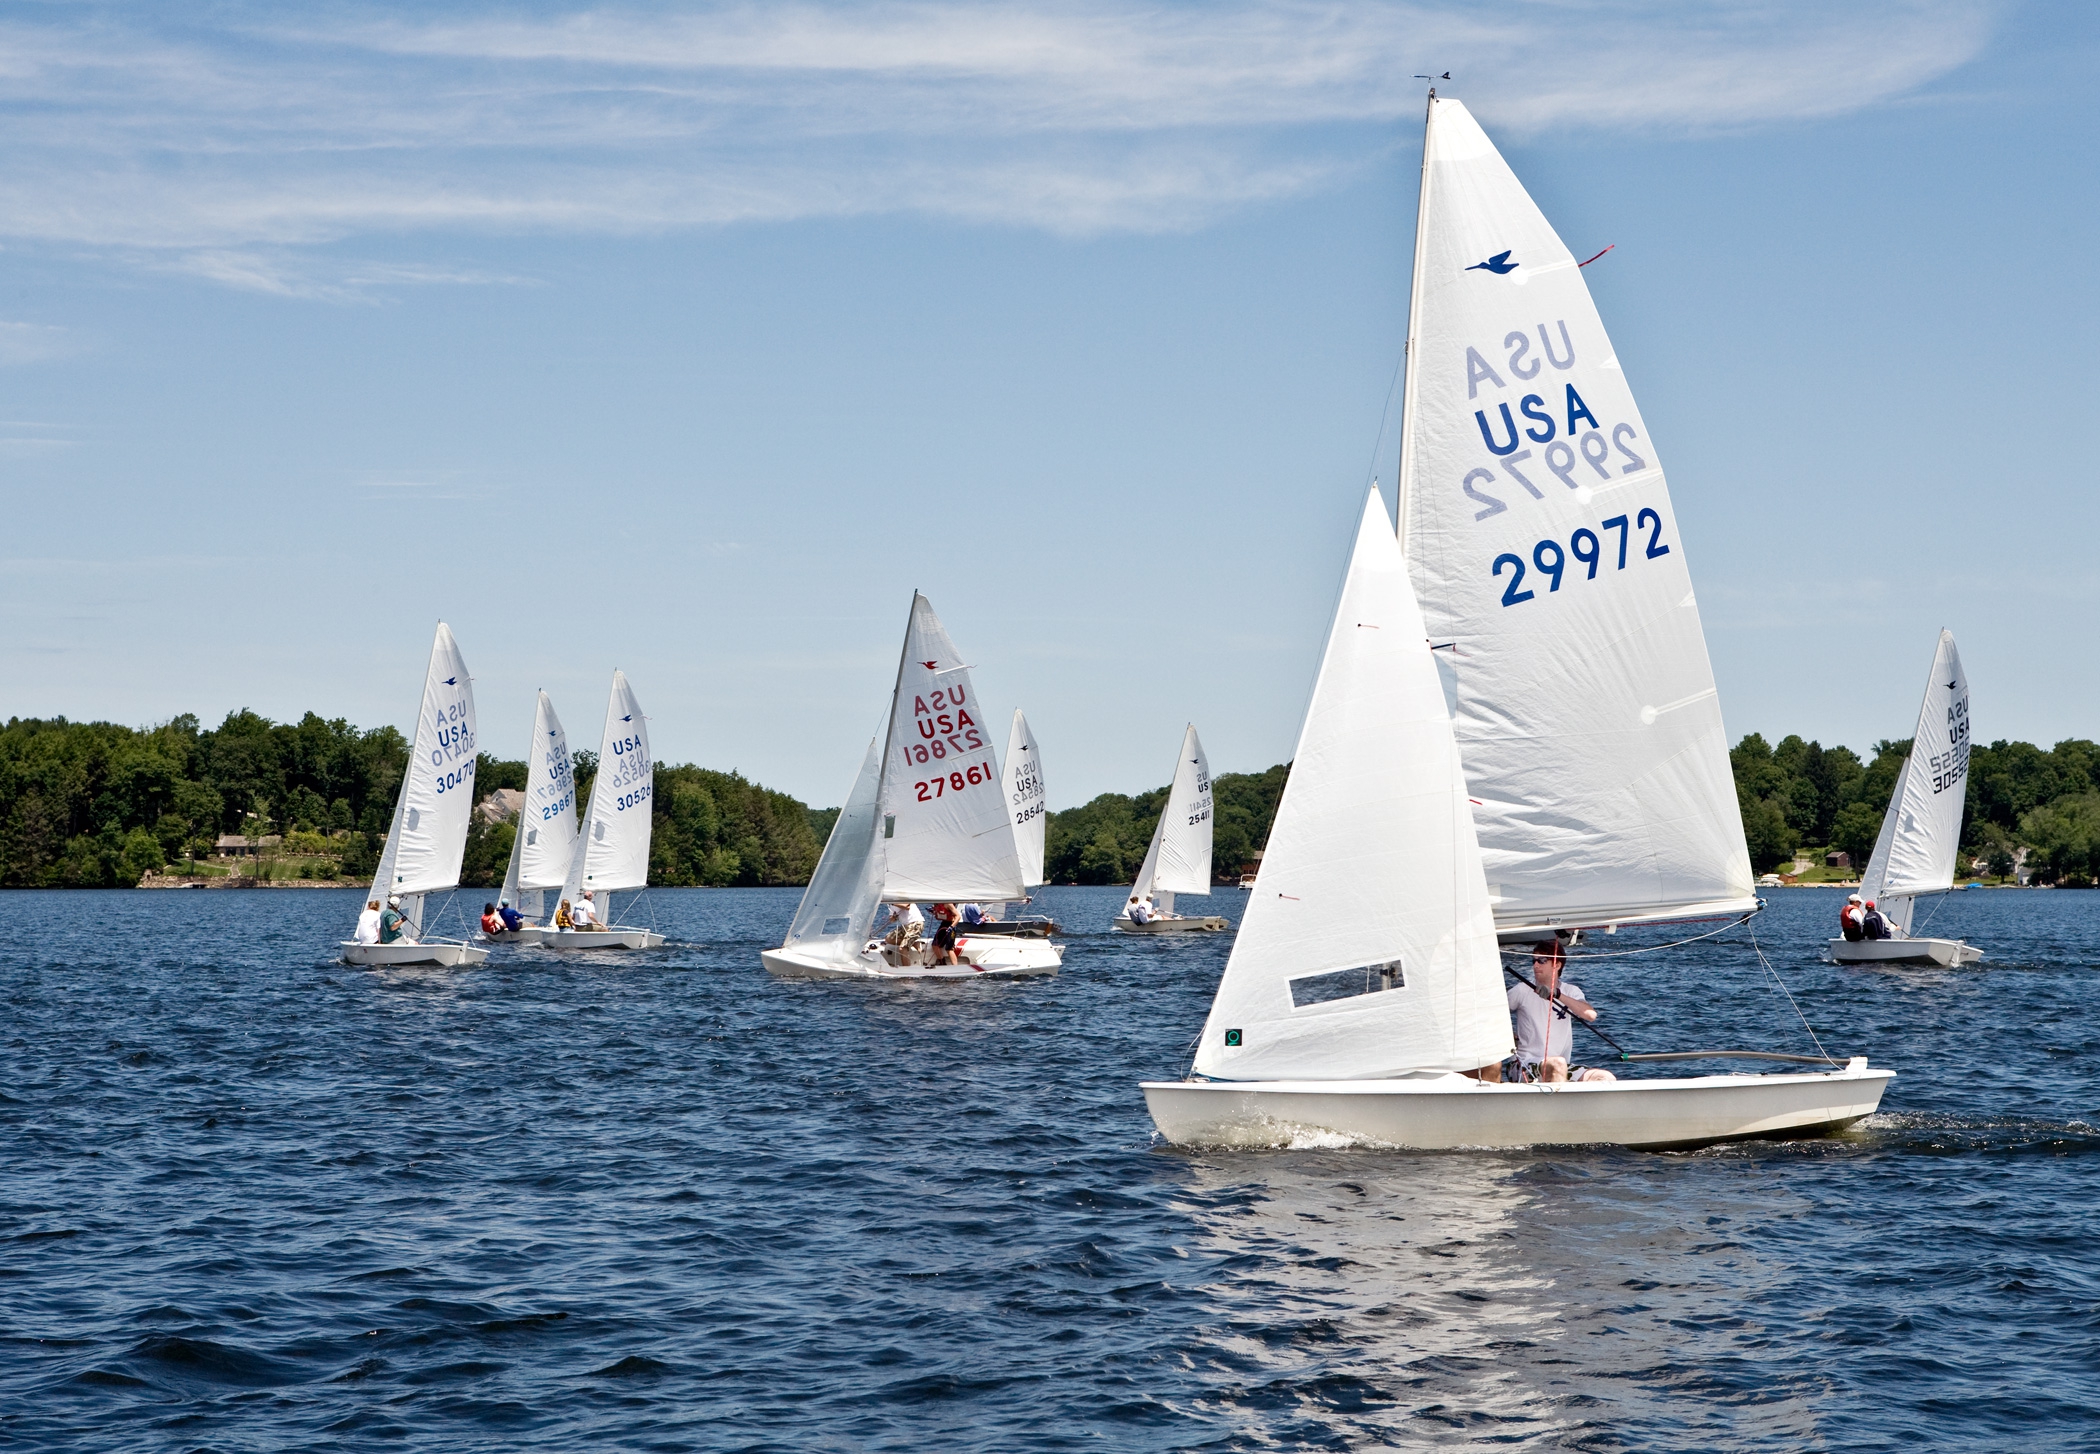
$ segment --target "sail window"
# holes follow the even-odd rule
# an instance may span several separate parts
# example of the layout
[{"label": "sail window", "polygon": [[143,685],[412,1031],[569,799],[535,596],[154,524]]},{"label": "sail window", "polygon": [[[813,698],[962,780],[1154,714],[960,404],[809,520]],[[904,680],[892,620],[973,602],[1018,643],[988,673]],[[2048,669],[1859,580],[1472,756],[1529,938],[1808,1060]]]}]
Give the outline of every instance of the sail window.
[{"label": "sail window", "polygon": [[827,935],[835,935],[846,934],[851,930],[851,916],[827,917],[823,922],[822,932]]},{"label": "sail window", "polygon": [[1402,962],[1397,960],[1291,979],[1290,986],[1294,1009],[1405,987]]}]

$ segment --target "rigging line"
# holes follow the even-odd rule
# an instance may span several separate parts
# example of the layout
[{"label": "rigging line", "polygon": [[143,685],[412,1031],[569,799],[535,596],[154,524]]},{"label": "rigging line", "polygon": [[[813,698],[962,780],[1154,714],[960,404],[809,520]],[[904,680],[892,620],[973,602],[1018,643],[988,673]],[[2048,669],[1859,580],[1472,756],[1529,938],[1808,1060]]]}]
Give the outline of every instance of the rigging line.
[{"label": "rigging line", "polygon": [[1781,977],[1764,954],[1752,928],[1750,940],[1759,959],[1796,1012],[1818,1052],[1828,1058],[1828,1052],[1822,1044]]},{"label": "rigging line", "polygon": [[1374,481],[1378,463],[1386,434],[1386,426],[1391,415],[1394,396],[1398,389],[1406,360],[1406,355],[1404,351],[1398,362],[1387,392],[1382,409],[1380,422],[1372,453],[1372,457],[1367,473]]},{"label": "rigging line", "polygon": [[[1625,957],[1670,949],[1697,942],[1725,933],[1748,922],[1760,910],[1754,910],[1707,933],[1675,942],[1620,951],[1575,953],[1564,948],[1563,955],[1568,961]],[[1532,953],[1529,945],[1502,947],[1500,952],[1506,955],[1520,956]]]}]

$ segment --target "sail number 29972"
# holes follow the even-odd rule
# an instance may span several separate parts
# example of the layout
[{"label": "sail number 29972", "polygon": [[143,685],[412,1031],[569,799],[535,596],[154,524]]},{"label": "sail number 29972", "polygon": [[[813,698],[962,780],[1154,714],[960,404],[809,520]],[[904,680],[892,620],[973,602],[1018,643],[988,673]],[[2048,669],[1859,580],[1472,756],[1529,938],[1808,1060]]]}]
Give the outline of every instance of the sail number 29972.
[{"label": "sail number 29972", "polygon": [[996,780],[996,773],[988,762],[971,765],[964,769],[957,769],[947,774],[915,783],[917,801],[933,801],[951,791],[960,792],[971,786]]},{"label": "sail number 29972", "polygon": [[[1662,518],[1654,508],[1643,508],[1631,522],[1624,513],[1600,522],[1604,537],[1584,526],[1574,531],[1565,549],[1557,539],[1543,539],[1532,547],[1530,565],[1549,578],[1548,594],[1559,591],[1569,570],[1570,559],[1587,568],[1583,579],[1595,580],[1602,563],[1614,557],[1617,571],[1627,569],[1630,539],[1641,546],[1641,558],[1652,559],[1670,554],[1670,546],[1661,542]],[[1524,588],[1528,563],[1517,553],[1506,552],[1495,557],[1491,568],[1494,579],[1510,574],[1500,601],[1505,608],[1535,599],[1536,591]],[[1643,531],[1648,537],[1643,545],[1637,538]],[[1616,531],[1616,542],[1607,538]]]}]

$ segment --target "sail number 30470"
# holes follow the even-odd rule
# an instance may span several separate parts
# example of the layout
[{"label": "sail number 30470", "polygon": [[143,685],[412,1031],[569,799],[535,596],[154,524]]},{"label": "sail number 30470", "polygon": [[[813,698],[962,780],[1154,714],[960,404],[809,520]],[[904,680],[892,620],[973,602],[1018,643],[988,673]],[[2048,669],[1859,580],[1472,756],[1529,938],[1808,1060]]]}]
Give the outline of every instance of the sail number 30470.
[{"label": "sail number 30470", "polygon": [[[1550,579],[1549,594],[1560,590],[1569,570],[1570,558],[1587,568],[1583,579],[1595,580],[1602,563],[1612,558],[1613,542],[1584,526],[1574,531],[1565,550],[1557,539],[1543,539],[1533,546],[1529,565]],[[1643,508],[1632,521],[1623,514],[1601,521],[1600,528],[1607,536],[1616,531],[1616,570],[1627,569],[1630,540],[1643,530],[1648,536],[1642,551],[1643,558],[1652,559],[1670,554],[1670,546],[1661,542],[1662,520],[1655,508]],[[1495,556],[1491,572],[1496,580],[1510,574],[1500,601],[1505,608],[1535,599],[1536,591],[1524,588],[1528,562],[1512,551]]]}]

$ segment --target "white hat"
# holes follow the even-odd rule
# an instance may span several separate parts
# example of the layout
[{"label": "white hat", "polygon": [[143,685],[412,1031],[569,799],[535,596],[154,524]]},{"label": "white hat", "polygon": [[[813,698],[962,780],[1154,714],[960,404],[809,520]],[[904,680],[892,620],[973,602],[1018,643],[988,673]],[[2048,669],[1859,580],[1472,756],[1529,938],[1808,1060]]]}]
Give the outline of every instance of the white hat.
[{"label": "white hat", "polygon": [[1849,896],[1848,902],[1857,903],[1862,902],[1862,895],[1855,893]]},{"label": "white hat", "polygon": [[389,906],[398,906],[400,902],[400,896],[397,894],[393,894],[388,897]]}]

